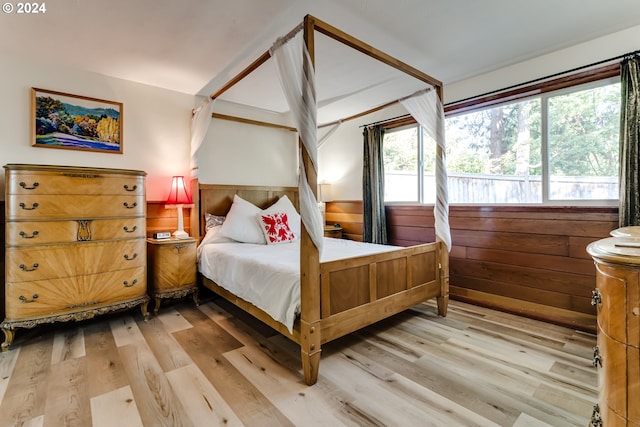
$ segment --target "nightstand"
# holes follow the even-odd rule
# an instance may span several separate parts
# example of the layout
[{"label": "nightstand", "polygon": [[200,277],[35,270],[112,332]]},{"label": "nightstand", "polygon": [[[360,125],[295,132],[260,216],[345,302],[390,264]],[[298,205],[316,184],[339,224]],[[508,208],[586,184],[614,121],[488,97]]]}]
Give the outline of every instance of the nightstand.
[{"label": "nightstand", "polygon": [[332,225],[325,225],[324,230],[324,236],[327,237],[335,238],[340,239],[342,238],[342,228],[339,224],[336,224]]},{"label": "nightstand", "polygon": [[167,298],[179,298],[193,293],[194,302],[198,304],[196,273],[196,239],[191,237],[186,239],[177,239],[173,238],[164,240],[147,239],[148,281],[148,291],[155,301],[154,312],[157,315],[162,299]]}]

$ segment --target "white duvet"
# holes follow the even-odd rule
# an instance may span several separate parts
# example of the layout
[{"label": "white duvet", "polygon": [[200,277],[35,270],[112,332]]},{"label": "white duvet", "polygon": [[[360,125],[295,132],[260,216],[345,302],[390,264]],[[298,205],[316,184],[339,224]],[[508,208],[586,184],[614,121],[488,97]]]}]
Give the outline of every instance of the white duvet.
[{"label": "white duvet", "polygon": [[[215,283],[266,312],[274,319],[285,325],[291,333],[295,318],[300,310],[299,240],[289,243],[271,245],[229,242],[219,242],[220,239],[204,238],[198,249],[198,264],[200,272]],[[324,238],[324,246],[321,256],[321,262],[390,251],[399,248],[394,246],[372,244],[340,239]]]}]

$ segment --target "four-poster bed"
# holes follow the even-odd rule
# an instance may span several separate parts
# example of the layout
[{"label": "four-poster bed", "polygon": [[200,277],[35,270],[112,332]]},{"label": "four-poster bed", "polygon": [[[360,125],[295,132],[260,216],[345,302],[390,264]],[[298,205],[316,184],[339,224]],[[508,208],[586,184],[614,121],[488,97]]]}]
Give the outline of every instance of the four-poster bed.
[{"label": "four-poster bed", "polygon": [[[445,217],[436,222],[437,242],[324,262],[320,262],[323,245],[323,226],[315,197],[317,182],[316,112],[315,89],[313,85],[314,35],[316,31],[401,71],[433,87],[434,98],[441,101],[443,87],[439,81],[389,56],[329,25],[308,15],[301,26],[306,51],[300,61],[301,69],[286,70],[287,65],[279,61],[278,65],[294,76],[294,88],[287,93],[300,141],[300,182],[298,187],[278,187],[215,185],[193,182],[194,203],[199,203],[199,209],[193,209],[192,228],[205,235],[205,215],[227,216],[234,203],[234,197],[238,196],[263,210],[286,195],[301,215],[301,229],[299,247],[299,314],[291,330],[254,304],[235,295],[224,286],[207,277],[202,277],[203,285],[261,320],[300,345],[305,384],[312,385],[317,381],[321,347],[325,343],[409,308],[431,298],[437,298],[438,313],[445,317],[448,303],[448,252],[450,245],[447,217],[446,193],[438,197],[437,216],[444,213]],[[273,56],[278,54],[278,49],[290,39],[290,35],[255,61],[210,98],[208,102],[218,97]],[[206,132],[201,124],[199,132],[192,129],[192,158],[196,164],[193,134]],[[346,119],[358,117],[385,108],[389,103]],[[438,140],[438,154],[443,157],[443,146]],[[441,122],[437,127],[441,134]]]}]

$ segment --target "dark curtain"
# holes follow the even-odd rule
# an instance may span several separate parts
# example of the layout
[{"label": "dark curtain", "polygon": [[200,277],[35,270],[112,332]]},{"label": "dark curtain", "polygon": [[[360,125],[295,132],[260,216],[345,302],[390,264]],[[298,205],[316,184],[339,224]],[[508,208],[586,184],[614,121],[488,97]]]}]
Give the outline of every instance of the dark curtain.
[{"label": "dark curtain", "polygon": [[363,182],[363,241],[372,243],[387,244],[386,219],[384,201],[384,182],[383,141],[384,129],[379,125],[366,127],[363,133],[364,139]]},{"label": "dark curtain", "polygon": [[619,223],[620,227],[640,225],[640,180],[639,169],[640,158],[639,135],[640,109],[640,59],[637,55],[632,58],[625,59],[621,65],[621,84],[620,139],[620,190]]}]

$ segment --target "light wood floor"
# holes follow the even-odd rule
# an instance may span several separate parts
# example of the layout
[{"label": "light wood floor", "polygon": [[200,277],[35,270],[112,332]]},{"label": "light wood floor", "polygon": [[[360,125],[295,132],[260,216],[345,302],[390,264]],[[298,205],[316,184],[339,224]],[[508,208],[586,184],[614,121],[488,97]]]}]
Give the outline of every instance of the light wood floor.
[{"label": "light wood floor", "polygon": [[434,305],[428,303],[324,346],[318,383],[310,388],[303,384],[297,346],[219,300],[208,301],[196,308],[191,300],[161,307],[160,315],[145,323],[137,310],[80,323],[40,327],[33,330],[18,330],[11,351],[0,354],[0,426],[204,426],[227,425],[266,426],[358,425],[421,426],[586,426],[597,397],[596,372],[591,363],[595,336],[453,301],[446,318],[437,318]]}]

